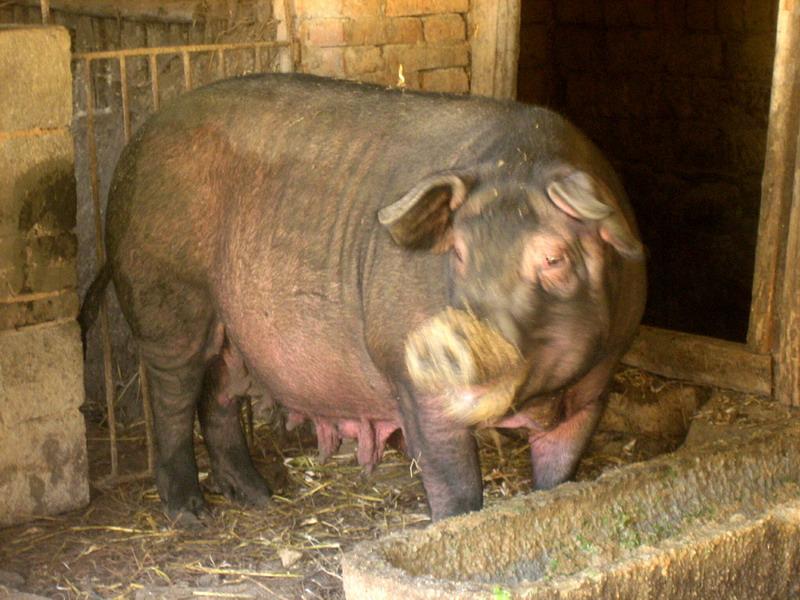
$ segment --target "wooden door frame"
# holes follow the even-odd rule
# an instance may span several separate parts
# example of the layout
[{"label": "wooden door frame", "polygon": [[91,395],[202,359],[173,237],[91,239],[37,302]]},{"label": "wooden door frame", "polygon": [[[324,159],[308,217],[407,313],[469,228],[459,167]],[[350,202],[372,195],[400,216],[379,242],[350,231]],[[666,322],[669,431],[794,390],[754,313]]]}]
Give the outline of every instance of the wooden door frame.
[{"label": "wooden door frame", "polygon": [[[763,395],[772,395],[784,404],[800,406],[800,151],[800,60],[800,0],[780,0],[778,8],[777,39],[774,63],[766,154],[763,174],[761,204],[748,336],[746,344],[651,327],[642,326],[623,362],[671,378]],[[471,66],[471,93],[499,98],[515,98],[520,44],[521,0],[473,0],[470,14]]]}]

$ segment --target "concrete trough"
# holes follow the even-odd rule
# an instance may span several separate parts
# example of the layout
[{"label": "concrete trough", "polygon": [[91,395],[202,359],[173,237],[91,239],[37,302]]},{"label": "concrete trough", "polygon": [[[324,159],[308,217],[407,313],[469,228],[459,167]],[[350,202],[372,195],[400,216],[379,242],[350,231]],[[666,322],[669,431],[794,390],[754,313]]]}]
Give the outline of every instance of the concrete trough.
[{"label": "concrete trough", "polygon": [[358,546],[343,559],[344,589],[348,600],[513,598],[575,600],[579,599],[714,598],[741,599],[800,598],[800,421],[795,419],[763,426],[705,445],[688,447],[654,460],[608,472],[593,482],[567,483],[554,490],[517,497],[477,513],[446,520],[422,530],[407,531]]}]

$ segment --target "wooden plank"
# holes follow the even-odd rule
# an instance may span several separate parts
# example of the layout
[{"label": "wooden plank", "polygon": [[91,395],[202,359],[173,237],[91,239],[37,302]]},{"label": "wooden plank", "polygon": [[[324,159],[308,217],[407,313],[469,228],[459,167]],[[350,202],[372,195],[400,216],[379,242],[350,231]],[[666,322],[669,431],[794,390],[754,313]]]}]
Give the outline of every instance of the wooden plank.
[{"label": "wooden plank", "polygon": [[779,8],[776,49],[764,171],[762,182],[762,194],[749,329],[747,342],[753,350],[761,353],[775,350],[776,304],[779,298],[785,248],[786,224],[791,204],[793,173],[797,151],[797,133],[800,120],[800,78],[797,58],[800,54],[800,3],[796,0],[781,0]]},{"label": "wooden plank", "polygon": [[771,379],[771,355],[753,352],[746,345],[712,338],[650,327],[642,325],[628,352],[622,357],[622,362],[665,377],[682,380],[695,384],[708,385],[761,395],[768,395],[772,392]]},{"label": "wooden plank", "polygon": [[470,90],[472,94],[507,99],[515,97],[518,65],[521,0],[472,0],[469,17],[470,25],[471,65]]},{"label": "wooden plank", "polygon": [[[775,398],[786,405],[800,406],[800,153],[797,154],[794,166],[794,187],[788,225],[788,232],[782,288],[779,311],[779,326],[776,333],[778,347],[775,356]],[[797,143],[800,144],[800,126],[796,129]]]}]

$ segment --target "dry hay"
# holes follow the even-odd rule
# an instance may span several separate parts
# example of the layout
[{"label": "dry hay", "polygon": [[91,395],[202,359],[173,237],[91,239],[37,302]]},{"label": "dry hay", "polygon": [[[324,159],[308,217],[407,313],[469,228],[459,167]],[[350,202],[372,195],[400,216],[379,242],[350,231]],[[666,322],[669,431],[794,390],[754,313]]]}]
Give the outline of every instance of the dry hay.
[{"label": "dry hay", "polygon": [[[273,426],[262,422],[255,427],[254,459],[259,470],[268,478],[275,493],[271,506],[263,510],[246,510],[207,490],[211,513],[201,531],[173,530],[163,513],[151,480],[126,483],[108,490],[92,489],[92,503],[86,509],[0,530],[0,586],[8,573],[21,575],[26,582],[17,588],[52,598],[343,598],[339,566],[341,555],[360,540],[370,540],[396,530],[427,526],[429,517],[415,463],[396,451],[389,449],[371,477],[364,477],[354,459],[352,446],[346,446],[325,465],[318,464],[314,436],[307,430],[287,434],[276,431]],[[487,430],[478,434],[487,506],[529,490],[530,466],[527,441],[521,436]],[[658,448],[621,432],[601,432],[595,437],[576,478],[592,479],[608,468],[650,457]],[[142,423],[122,430],[120,453],[125,471],[140,470],[146,455]],[[107,473],[107,431],[89,417],[90,460],[93,480]],[[208,458],[198,442],[199,464],[205,487],[213,487],[207,478]]]}]

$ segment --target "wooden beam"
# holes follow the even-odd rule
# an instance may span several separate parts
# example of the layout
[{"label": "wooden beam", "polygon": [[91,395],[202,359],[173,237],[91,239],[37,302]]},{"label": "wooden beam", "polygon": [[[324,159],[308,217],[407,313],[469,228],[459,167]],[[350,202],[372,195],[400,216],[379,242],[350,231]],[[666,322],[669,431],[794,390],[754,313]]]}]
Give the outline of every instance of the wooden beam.
[{"label": "wooden beam", "polygon": [[505,99],[510,99],[516,97],[517,72],[518,68],[521,0],[472,0],[470,14],[471,69],[470,90],[472,94]]},{"label": "wooden beam", "polygon": [[[158,21],[171,23],[178,22],[192,23],[215,19],[227,20],[228,16],[225,2],[218,2],[203,3],[197,0],[49,0],[49,12],[54,10],[102,18],[123,18],[131,20]],[[12,4],[40,7],[40,0],[14,0]]]},{"label": "wooden beam", "polygon": [[[794,185],[791,208],[787,225],[788,231],[779,312],[779,325],[775,334],[779,345],[775,354],[775,398],[787,405],[800,406],[800,153],[797,153],[794,165]],[[800,128],[796,128],[797,143],[800,144]]]},{"label": "wooden beam", "polygon": [[761,395],[769,395],[771,391],[771,355],[752,352],[746,345],[707,337],[650,327],[642,326],[628,351],[623,357],[622,362],[665,377],[682,380],[696,384],[707,385]]},{"label": "wooden beam", "polygon": [[786,244],[786,225],[790,209],[798,140],[797,133],[800,122],[800,61],[800,2],[796,0],[780,0],[767,143],[762,184],[762,194],[748,338],[748,343],[755,352],[769,352],[775,349],[776,322]]}]

